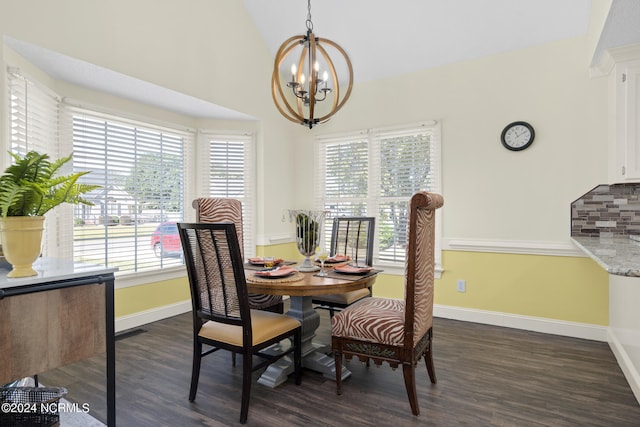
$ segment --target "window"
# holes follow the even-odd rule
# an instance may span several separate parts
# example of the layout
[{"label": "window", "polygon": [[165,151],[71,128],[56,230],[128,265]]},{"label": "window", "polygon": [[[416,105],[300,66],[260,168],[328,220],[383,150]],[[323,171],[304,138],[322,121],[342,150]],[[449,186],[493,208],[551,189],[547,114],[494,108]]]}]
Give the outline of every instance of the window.
[{"label": "window", "polygon": [[[59,99],[54,93],[30,80],[24,77],[18,68],[7,67],[10,125],[10,151],[24,156],[28,151],[37,151],[41,153],[48,153],[53,160],[70,153],[60,153],[58,149],[59,131]],[[46,217],[45,229],[43,237],[43,252],[44,256],[58,252],[56,235],[60,232],[61,215],[66,206],[61,206],[48,213]],[[5,164],[2,169],[9,165]]]},{"label": "window", "polygon": [[204,181],[200,186],[205,194],[210,197],[231,198],[241,200],[243,209],[244,249],[245,259],[255,255],[255,219],[254,192],[255,184],[254,145],[252,136],[247,134],[229,135],[208,133],[204,132],[201,137],[201,145],[208,148],[207,156],[201,156],[204,163],[200,167],[209,173],[203,175]]},{"label": "window", "polygon": [[138,123],[129,122],[93,113],[74,110],[72,116],[74,169],[92,171],[81,178],[82,182],[102,186],[87,196],[94,206],[79,205],[75,207],[74,248],[74,259],[78,261],[118,267],[120,272],[134,272],[173,266],[182,264],[180,245],[175,223],[184,220],[184,178],[185,152],[191,138],[189,134]]},{"label": "window", "polygon": [[[255,179],[254,140],[251,134],[228,135],[200,132],[198,148],[193,144],[195,131],[178,129],[172,125],[159,125],[68,105],[50,90],[23,76],[17,68],[7,68],[12,151],[23,154],[30,150],[46,151],[54,159],[73,152],[73,169],[91,171],[83,177],[83,182],[100,185],[101,189],[86,196],[95,206],[76,206],[64,205],[47,214],[43,254],[96,264],[119,267],[119,273],[151,272],[183,264],[176,222],[193,219],[192,199],[204,195],[239,199],[243,204],[245,255],[255,255]],[[204,147],[206,154],[200,152]]]},{"label": "window", "polygon": [[[318,157],[320,161],[316,176],[318,200],[318,207],[330,211],[330,216],[374,216],[376,220],[376,233],[374,253],[374,262],[380,265],[403,266],[405,259],[407,216],[410,197],[417,191],[440,192],[440,137],[439,126],[435,121],[401,128],[369,130],[353,134],[319,138],[317,145]],[[329,239],[330,221],[325,222],[325,239]],[[439,242],[437,238],[436,262],[440,266]]]}]

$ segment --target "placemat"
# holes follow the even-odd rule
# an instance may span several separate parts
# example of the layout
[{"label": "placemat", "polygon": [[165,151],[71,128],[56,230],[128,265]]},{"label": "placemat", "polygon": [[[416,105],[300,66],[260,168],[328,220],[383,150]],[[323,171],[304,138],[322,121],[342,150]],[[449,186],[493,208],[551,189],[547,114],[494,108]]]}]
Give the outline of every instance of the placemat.
[{"label": "placemat", "polygon": [[289,276],[278,278],[266,278],[255,276],[254,274],[250,274],[246,276],[247,282],[256,283],[285,283],[294,282],[298,281],[303,280],[304,276],[302,273],[295,271],[297,272]]},{"label": "placemat", "polygon": [[[365,274],[346,274],[340,273],[333,271],[327,271],[328,277],[345,280],[352,281],[358,280],[364,278],[378,274],[385,270],[379,270],[375,269]],[[319,276],[316,273],[315,276]]]}]

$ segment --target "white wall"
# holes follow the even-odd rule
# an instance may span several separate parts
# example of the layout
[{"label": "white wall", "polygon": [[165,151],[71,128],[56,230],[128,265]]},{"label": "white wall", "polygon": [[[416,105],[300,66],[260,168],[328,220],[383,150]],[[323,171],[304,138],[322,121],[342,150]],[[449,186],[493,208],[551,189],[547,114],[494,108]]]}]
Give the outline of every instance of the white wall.
[{"label": "white wall", "polygon": [[[575,38],[447,66],[390,79],[357,85],[348,103],[329,123],[314,128],[310,137],[320,134],[415,122],[426,119],[436,119],[442,122],[443,190],[444,199],[443,220],[445,239],[558,243],[569,246],[570,203],[592,187],[607,180],[607,79],[589,79],[586,38]],[[523,152],[509,152],[500,144],[500,134],[505,125],[516,120],[528,121],[535,127],[536,135],[533,145]],[[311,144],[299,147],[297,156],[301,171],[313,168]]]},{"label": "white wall", "polygon": [[[287,166],[293,163],[291,145],[296,143],[304,129],[281,118],[273,105],[269,89],[273,59],[240,1],[189,0],[188,4],[179,0],[120,0],[98,1],[72,0],[40,1],[34,0],[3,0],[0,6],[0,36],[9,36],[167,88],[258,117],[261,121],[247,125],[257,135],[258,217],[256,223],[260,241],[265,229],[277,234],[289,231],[291,225],[281,222],[281,208],[295,206],[295,186],[294,171]],[[108,102],[112,108],[130,108],[131,104],[67,88],[86,103]],[[135,106],[136,113],[159,115],[170,120],[190,120],[160,113],[156,110]],[[5,101],[0,110],[2,117],[1,141],[5,145],[8,138]],[[243,128],[245,124],[212,122],[220,130]],[[3,56],[0,78],[4,76],[5,61]],[[211,121],[195,125],[211,126]]]},{"label": "white wall", "polygon": [[[241,2],[229,1],[190,0],[188,9],[179,0],[153,0],[89,2],[82,0],[37,1],[33,0],[4,0],[0,9],[0,33],[258,117],[260,122],[251,124],[257,135],[258,216],[257,220],[258,242],[268,244],[271,238],[292,233],[290,223],[281,221],[283,210],[310,205],[314,161],[311,138],[318,134],[436,119],[442,121],[444,218],[444,238],[549,242],[569,242],[569,203],[598,183],[606,182],[606,80],[589,78],[586,62],[594,43],[586,38],[576,38],[355,86],[350,100],[330,122],[310,130],[283,119],[273,105],[269,90],[273,57],[262,42]],[[536,129],[536,139],[532,147],[521,153],[508,152],[500,145],[499,134],[507,123],[517,120],[529,121]]]}]

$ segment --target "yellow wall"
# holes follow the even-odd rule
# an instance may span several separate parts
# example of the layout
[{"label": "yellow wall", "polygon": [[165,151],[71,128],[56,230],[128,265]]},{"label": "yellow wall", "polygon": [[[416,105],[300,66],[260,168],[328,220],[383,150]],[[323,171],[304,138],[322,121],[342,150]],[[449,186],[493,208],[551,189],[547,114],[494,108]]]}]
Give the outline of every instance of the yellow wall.
[{"label": "yellow wall", "polygon": [[[575,257],[507,254],[454,251],[444,251],[443,256],[444,272],[441,279],[436,282],[435,304],[445,305],[516,314],[521,315],[601,325],[608,325],[608,274],[590,258]],[[457,282],[460,278],[467,281],[467,291],[462,293],[457,292]]]},{"label": "yellow wall", "polygon": [[[435,304],[488,311],[598,325],[608,326],[608,274],[589,258],[452,251],[444,251],[443,256],[444,272],[441,279],[436,279]],[[403,277],[382,274],[376,281],[373,292],[375,296],[395,298],[403,298]],[[457,280],[466,280],[467,289],[465,293],[457,292]]]},{"label": "yellow wall", "polygon": [[130,315],[148,310],[170,305],[190,299],[190,295],[188,281],[186,277],[147,284],[116,289],[115,294],[115,317],[117,318]]},{"label": "yellow wall", "polygon": [[279,257],[288,260],[298,260],[302,261],[303,257],[298,251],[296,247],[295,243],[283,243],[285,244],[280,244],[265,246],[257,246],[256,251],[257,256],[270,256]]},{"label": "yellow wall", "polygon": [[[583,257],[551,256],[457,251],[443,251],[443,273],[441,278],[436,280],[435,304],[519,315],[606,326],[609,318],[608,275],[599,265],[589,258]],[[403,276],[381,273],[372,289],[375,297],[404,298]],[[288,259],[301,259],[292,243],[259,248],[259,253],[268,253]],[[463,293],[457,292],[457,280],[466,280],[467,290]]]}]

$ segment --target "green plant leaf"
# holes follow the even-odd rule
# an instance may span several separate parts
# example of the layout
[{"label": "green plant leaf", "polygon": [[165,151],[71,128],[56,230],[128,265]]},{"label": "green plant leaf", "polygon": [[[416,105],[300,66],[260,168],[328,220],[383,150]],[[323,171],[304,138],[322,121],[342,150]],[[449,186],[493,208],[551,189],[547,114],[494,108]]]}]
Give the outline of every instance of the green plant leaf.
[{"label": "green plant leaf", "polygon": [[93,205],[81,196],[100,187],[96,185],[81,184],[77,183],[78,179],[89,172],[78,172],[67,175],[56,176],[61,170],[64,165],[72,159],[72,155],[67,156],[51,162],[48,155],[30,151],[23,158],[14,153],[10,153],[15,163],[8,167],[0,178],[0,213],[1,217],[12,216],[30,216],[43,215],[50,210],[63,203]]}]

